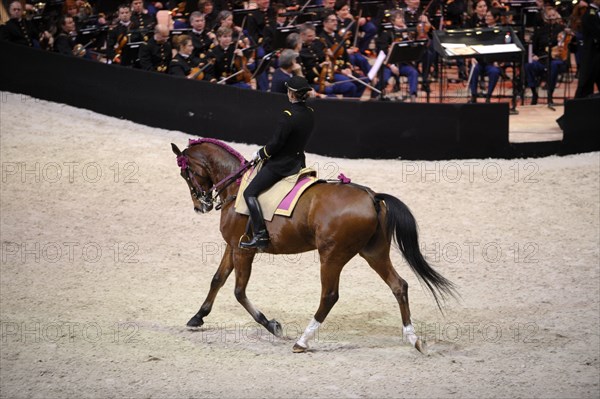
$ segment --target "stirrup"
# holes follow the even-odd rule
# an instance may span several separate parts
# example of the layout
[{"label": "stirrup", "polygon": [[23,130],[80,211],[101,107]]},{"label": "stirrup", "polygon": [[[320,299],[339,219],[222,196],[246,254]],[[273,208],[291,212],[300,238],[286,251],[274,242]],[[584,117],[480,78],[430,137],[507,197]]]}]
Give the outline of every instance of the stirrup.
[{"label": "stirrup", "polygon": [[262,230],[255,234],[250,241],[244,242],[240,240],[239,247],[243,249],[254,249],[252,248],[262,249],[266,248],[269,244],[269,238],[267,230]]}]

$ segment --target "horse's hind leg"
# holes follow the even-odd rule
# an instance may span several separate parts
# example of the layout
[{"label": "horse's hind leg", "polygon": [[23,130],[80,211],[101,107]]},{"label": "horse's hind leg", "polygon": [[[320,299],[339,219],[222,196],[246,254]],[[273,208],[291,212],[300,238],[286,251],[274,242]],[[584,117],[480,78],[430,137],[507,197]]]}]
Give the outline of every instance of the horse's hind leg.
[{"label": "horse's hind leg", "polygon": [[233,270],[234,266],[233,261],[233,250],[231,246],[227,245],[219,267],[213,277],[211,283],[209,292],[204,302],[198,312],[188,321],[187,326],[190,327],[199,327],[204,324],[203,317],[207,316],[211,311],[215,299],[221,287],[222,287]]},{"label": "horse's hind leg", "polygon": [[252,262],[256,251],[241,250],[243,251],[235,251],[234,255],[235,273],[235,296],[239,303],[248,311],[255,321],[263,326],[274,335],[281,338],[283,335],[283,331],[279,322],[275,320],[268,320],[265,315],[252,304],[246,295],[246,289],[251,274]]},{"label": "horse's hind leg", "polygon": [[404,336],[420,352],[424,353],[424,347],[422,341],[416,334],[411,322],[411,317],[408,298],[408,283],[399,276],[393,266],[389,256],[389,245],[386,251],[382,249],[373,253],[370,251],[363,251],[360,254],[385,282],[389,286],[397,300],[399,305],[402,319]]}]

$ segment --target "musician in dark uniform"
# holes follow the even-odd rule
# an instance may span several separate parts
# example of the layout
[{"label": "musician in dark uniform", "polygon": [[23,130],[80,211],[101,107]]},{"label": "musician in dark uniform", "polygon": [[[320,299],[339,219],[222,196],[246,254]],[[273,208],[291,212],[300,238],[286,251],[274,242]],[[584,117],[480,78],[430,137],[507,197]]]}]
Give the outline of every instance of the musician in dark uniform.
[{"label": "musician in dark uniform", "polygon": [[[532,40],[532,62],[525,64],[525,72],[527,80],[527,86],[532,90],[532,105],[537,104],[539,96],[537,89],[539,83],[538,78],[547,77],[548,102],[549,105],[553,104],[553,94],[559,73],[567,70],[567,65],[565,61],[553,55],[551,49],[558,44],[558,35],[563,33],[564,27],[561,23],[562,20],[556,9],[549,7],[546,12],[546,20],[542,26],[535,30]],[[550,73],[547,72],[548,57],[551,57],[550,66]]]},{"label": "musician in dark uniform", "polygon": [[74,19],[70,16],[64,15],[60,17],[59,22],[60,34],[59,32],[54,41],[54,51],[64,55],[74,55],[73,50],[76,44],[77,34],[75,27],[75,23]]},{"label": "musician in dark uniform", "polygon": [[[376,43],[378,51],[382,51],[387,54],[392,44],[398,42],[414,40],[416,32],[413,28],[409,29],[406,25],[404,19],[404,11],[399,9],[391,11],[390,16],[392,24],[392,29],[384,31],[378,38]],[[411,63],[401,63],[399,64],[390,64],[383,67],[383,81],[379,82],[378,86],[383,89],[385,84],[393,78],[395,79],[399,76],[407,76],[409,87],[409,93],[411,101],[415,102],[417,97],[418,81],[418,71]]]},{"label": "musician in dark uniform", "polygon": [[[256,47],[256,56],[255,56],[257,63],[260,62],[267,53],[264,47],[264,33],[267,26],[273,25],[276,17],[274,8],[270,6],[270,0],[256,0],[257,8],[250,11],[246,18],[246,27],[248,35],[250,39],[250,44]],[[268,91],[269,87],[269,80],[266,70],[257,76],[256,77],[256,85],[258,90],[263,91]]]},{"label": "musician in dark uniform", "polygon": [[[502,73],[502,71],[498,63],[492,60],[481,57],[475,57],[476,63],[473,67],[473,70],[470,83],[471,97],[469,101],[471,103],[477,102],[478,85],[479,79],[481,75],[488,75],[488,84],[486,98],[486,103],[490,102],[493,92]],[[500,10],[497,8],[491,8],[486,13],[485,19],[487,28],[493,28],[497,26],[500,20]],[[483,2],[482,0],[476,4],[479,8],[479,4]]]},{"label": "musician in dark uniform", "polygon": [[161,24],[157,24],[154,29],[154,36],[146,43],[142,44],[139,51],[140,65],[141,69],[149,71],[155,71],[161,73],[167,73],[172,56],[172,48],[169,42],[169,30],[167,26]]},{"label": "musician in dark uniform", "polygon": [[300,65],[295,61],[299,54],[293,50],[289,49],[284,49],[279,56],[279,66],[274,72],[272,77],[270,91],[276,93],[280,93],[284,94],[287,93],[287,88],[286,83],[294,76],[301,75],[302,71]]},{"label": "musician in dark uniform", "polygon": [[149,33],[154,27],[155,23],[155,18],[151,15],[144,9],[144,5],[142,0],[131,0],[131,15],[132,29],[133,29],[139,32],[144,41],[149,41]]},{"label": "musician in dark uniform", "polygon": [[594,83],[597,90],[600,90],[600,0],[594,0],[589,4],[588,8],[582,18],[583,47],[582,52],[582,61],[579,72],[579,80],[575,98],[581,98],[589,96],[594,92]]},{"label": "musician in dark uniform", "polygon": [[[219,44],[209,51],[207,57],[213,64],[210,74],[211,81],[218,82],[224,79],[226,84],[246,89],[251,89],[250,84],[243,79],[243,72],[239,72],[243,69],[243,64],[238,66],[242,68],[241,70],[236,64],[234,57],[238,57],[238,63],[243,61],[244,53],[242,49],[237,48],[237,44],[232,43],[232,29],[226,27],[222,27],[217,30],[217,39]],[[254,60],[246,58],[246,67],[248,71],[254,69]],[[233,74],[237,74],[230,78]]]},{"label": "musician in dark uniform", "polygon": [[485,19],[486,14],[489,7],[488,6],[487,0],[478,0],[473,4],[473,9],[474,13],[471,16],[465,23],[463,27],[468,29],[488,27],[487,26]]},{"label": "musician in dark uniform", "polygon": [[108,63],[117,63],[123,66],[130,66],[135,59],[125,48],[126,44],[132,42],[141,41],[141,36],[137,33],[132,33],[131,10],[129,6],[125,4],[123,4],[118,7],[118,23],[108,31],[107,38],[107,48],[106,53]]},{"label": "musician in dark uniform", "polygon": [[176,40],[178,52],[173,58],[170,63],[168,73],[172,75],[191,78],[195,78],[192,73],[192,68],[199,67],[201,60],[193,55],[194,48],[191,37],[187,35],[181,35]]},{"label": "musician in dark uniform", "polygon": [[39,40],[43,37],[48,39],[52,36],[47,32],[40,33],[31,22],[23,18],[23,7],[20,1],[16,0],[9,3],[9,14],[10,18],[5,25],[0,26],[0,39],[15,43],[16,44],[39,48],[40,44]]},{"label": "musician in dark uniform", "polygon": [[267,144],[255,153],[252,159],[264,161],[262,168],[246,188],[243,194],[250,213],[253,236],[249,242],[240,242],[240,247],[245,249],[254,248],[262,249],[269,245],[269,237],[260,205],[258,201],[259,194],[266,190],[285,177],[298,173],[305,165],[305,158],[304,151],[313,129],[314,123],[314,114],[313,109],[307,106],[305,102],[312,89],[305,78],[298,76],[294,76],[287,83],[288,92],[287,92],[291,107],[281,115],[277,129],[274,135]]},{"label": "musician in dark uniform", "polygon": [[190,34],[194,48],[193,55],[199,58],[204,58],[207,54],[216,39],[216,35],[206,29],[206,25],[205,16],[198,11],[196,11],[191,13],[189,20],[192,30]]},{"label": "musician in dark uniform", "polygon": [[[405,0],[407,6],[404,10],[404,17],[405,23],[408,28],[413,28],[417,29],[416,39],[426,40],[430,39],[430,33],[432,29],[432,26],[427,15],[425,15],[425,9],[420,6],[420,0]],[[433,46],[433,40],[429,40],[426,45],[426,49],[421,59],[416,61],[421,64],[422,87],[425,92],[430,92],[429,81],[430,69],[436,59],[437,54]],[[428,4],[427,12],[431,11],[432,2]],[[421,34],[424,37],[419,37],[419,31],[422,30]]]}]

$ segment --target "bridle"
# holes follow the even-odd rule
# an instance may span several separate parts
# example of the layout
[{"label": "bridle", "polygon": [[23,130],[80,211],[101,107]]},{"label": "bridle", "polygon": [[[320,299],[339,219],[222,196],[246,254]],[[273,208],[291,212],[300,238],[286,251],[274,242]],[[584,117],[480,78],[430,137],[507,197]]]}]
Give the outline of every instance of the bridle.
[{"label": "bridle", "polygon": [[[215,201],[219,199],[222,192],[234,182],[238,181],[245,171],[256,164],[252,161],[248,161],[239,154],[224,143],[214,139],[200,139],[194,141],[190,139],[190,145],[195,145],[207,142],[218,145],[234,155],[240,160],[240,168],[215,184],[212,185],[208,190],[204,190],[197,181],[199,177],[189,165],[188,158],[184,150],[182,154],[177,157],[177,164],[181,169],[182,175],[188,183],[192,197],[198,200],[202,205],[201,212],[206,213],[213,209]],[[217,203],[215,209],[219,210],[228,202],[236,198],[233,196]]]}]

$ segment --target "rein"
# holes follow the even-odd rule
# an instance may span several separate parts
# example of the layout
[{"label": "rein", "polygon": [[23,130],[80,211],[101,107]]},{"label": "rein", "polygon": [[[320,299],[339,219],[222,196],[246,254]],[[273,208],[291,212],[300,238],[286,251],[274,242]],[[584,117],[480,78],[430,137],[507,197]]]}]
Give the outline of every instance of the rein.
[{"label": "rein", "polygon": [[[235,181],[239,183],[239,179],[247,169],[254,165],[254,162],[249,162],[238,152],[226,144],[216,139],[208,138],[203,139],[189,140],[188,148],[192,146],[207,143],[213,144],[225,150],[240,161],[240,168],[215,184],[213,184],[206,192],[200,187],[196,187],[195,181],[191,181],[192,193],[198,200],[206,206],[208,210],[212,209],[214,202],[225,189]],[[194,171],[190,169],[187,156],[183,154],[177,157],[177,163],[180,168],[188,173],[188,181],[190,173],[195,175]],[[227,199],[221,203],[218,203],[216,209],[218,210],[231,199]]]}]

